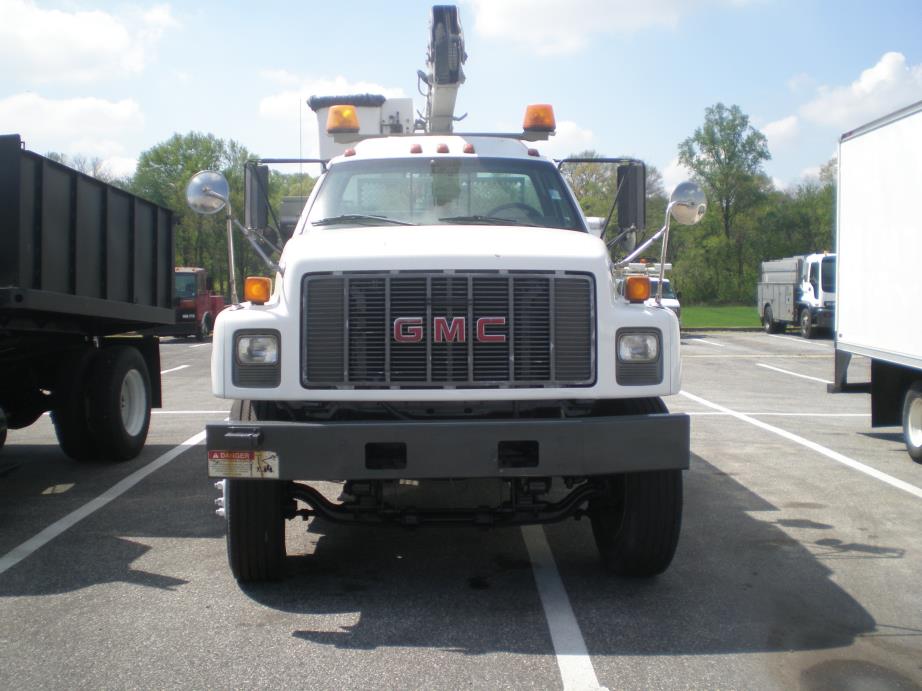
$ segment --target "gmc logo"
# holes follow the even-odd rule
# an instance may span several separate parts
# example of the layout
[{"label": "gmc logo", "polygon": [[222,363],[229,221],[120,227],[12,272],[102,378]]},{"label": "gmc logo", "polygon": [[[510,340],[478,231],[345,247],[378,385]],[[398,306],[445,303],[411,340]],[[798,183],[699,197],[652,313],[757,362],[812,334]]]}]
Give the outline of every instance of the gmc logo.
[{"label": "gmc logo", "polygon": [[[435,316],[432,321],[432,337],[434,343],[456,342],[461,343],[467,342],[467,322],[466,317],[454,317],[450,319],[443,316]],[[424,319],[420,317],[398,317],[393,322],[393,341],[400,343],[417,343],[422,341],[424,336]],[[507,339],[505,333],[494,333],[490,327],[500,327],[506,325],[506,317],[502,316],[495,317],[481,317],[476,320],[475,341],[482,343],[505,343]]]}]

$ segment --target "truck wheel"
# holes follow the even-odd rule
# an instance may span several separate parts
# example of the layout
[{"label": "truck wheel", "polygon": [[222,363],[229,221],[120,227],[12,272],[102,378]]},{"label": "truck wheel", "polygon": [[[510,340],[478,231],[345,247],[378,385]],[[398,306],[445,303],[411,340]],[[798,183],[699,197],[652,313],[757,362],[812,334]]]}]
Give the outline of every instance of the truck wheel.
[{"label": "truck wheel", "polygon": [[203,341],[211,334],[211,322],[210,315],[206,314],[202,318],[201,322],[199,323],[197,331],[195,335],[196,340]]},{"label": "truck wheel", "polygon": [[90,404],[87,393],[88,375],[98,354],[94,348],[87,347],[62,359],[56,388],[54,392],[54,405],[51,411],[51,417],[59,444],[63,452],[72,459],[80,461],[90,460],[97,457],[99,451],[95,436],[90,427],[88,412]]},{"label": "truck wheel", "polygon": [[[619,576],[636,577],[650,577],[663,572],[671,562],[677,546],[681,525],[683,485],[681,470],[663,470],[616,475],[601,479],[603,495],[590,501],[589,511],[593,533],[603,563],[607,570]],[[627,401],[628,409],[623,414],[642,414],[668,412],[660,398]]]},{"label": "truck wheel", "polygon": [[911,385],[904,398],[902,421],[905,445],[911,458],[918,463],[922,463],[922,382],[917,381]]},{"label": "truck wheel", "polygon": [[[278,580],[283,576],[285,550],[284,485],[281,481],[271,480],[227,479],[225,485],[224,505],[227,522],[227,551],[229,564],[234,577],[240,582],[254,582]],[[231,412],[231,419],[243,421],[257,419],[252,402],[248,401],[236,401]]]},{"label": "truck wheel", "polygon": [[102,457],[108,460],[122,461],[132,459],[138,455],[145,444],[150,422],[151,396],[150,378],[144,358],[137,349],[127,346],[114,346],[100,351],[95,360],[91,373],[89,420]]},{"label": "truck wheel", "polygon": [[766,305],[763,312],[763,328],[766,333],[773,334],[780,332],[779,324],[773,320],[773,313],[770,306]]},{"label": "truck wheel", "polygon": [[809,309],[805,309],[801,311],[800,320],[800,326],[802,338],[810,339],[814,338],[816,334],[816,330],[813,326],[812,319]]}]

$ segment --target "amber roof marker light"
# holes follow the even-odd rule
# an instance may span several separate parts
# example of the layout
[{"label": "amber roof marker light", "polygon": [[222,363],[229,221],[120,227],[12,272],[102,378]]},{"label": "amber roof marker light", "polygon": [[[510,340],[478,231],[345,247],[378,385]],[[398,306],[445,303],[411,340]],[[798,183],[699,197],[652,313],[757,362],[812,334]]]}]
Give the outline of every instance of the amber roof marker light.
[{"label": "amber roof marker light", "polygon": [[326,128],[328,133],[333,134],[337,133],[354,134],[359,132],[359,121],[357,112],[355,107],[351,105],[334,105],[329,108]]},{"label": "amber roof marker light", "polygon": [[527,106],[523,122],[523,130],[526,132],[537,132],[552,133],[556,131],[556,121],[553,108],[550,104],[533,104]]}]

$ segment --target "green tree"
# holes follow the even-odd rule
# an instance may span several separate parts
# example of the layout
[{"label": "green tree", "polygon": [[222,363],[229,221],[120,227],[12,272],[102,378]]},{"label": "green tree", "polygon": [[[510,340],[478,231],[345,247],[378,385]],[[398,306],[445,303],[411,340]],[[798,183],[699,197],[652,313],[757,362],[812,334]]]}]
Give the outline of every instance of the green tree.
[{"label": "green tree", "polygon": [[[711,208],[715,208],[724,240],[732,246],[736,269],[737,291],[742,294],[744,286],[748,231],[752,224],[737,222],[741,215],[757,206],[771,186],[762,170],[762,163],[771,158],[765,136],[749,124],[749,119],[738,106],[726,107],[722,102],[706,109],[704,124],[679,145],[679,161],[693,172],[694,176],[705,188]],[[712,227],[714,223],[708,223],[705,228]]]},{"label": "green tree", "polygon": [[[142,153],[132,182],[132,191],[172,209],[178,221],[175,237],[175,260],[177,265],[192,265],[205,267],[222,291],[228,291],[226,218],[223,212],[210,216],[202,216],[191,211],[186,204],[185,191],[189,181],[194,174],[205,169],[219,171],[228,179],[231,206],[235,216],[240,217],[244,208],[243,193],[243,163],[254,156],[244,146],[233,140],[224,141],[211,134],[192,132],[185,134],[176,134]],[[244,276],[255,271],[264,272],[264,265],[245,240],[235,230],[233,239],[238,276]]]}]

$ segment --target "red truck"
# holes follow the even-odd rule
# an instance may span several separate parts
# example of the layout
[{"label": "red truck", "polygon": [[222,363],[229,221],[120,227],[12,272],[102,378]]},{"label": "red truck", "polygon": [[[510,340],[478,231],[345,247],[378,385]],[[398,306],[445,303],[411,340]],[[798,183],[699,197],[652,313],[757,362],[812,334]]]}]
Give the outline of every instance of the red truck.
[{"label": "red truck", "polygon": [[227,306],[224,297],[213,292],[205,269],[197,267],[176,267],[174,271],[174,295],[175,323],[156,328],[156,334],[162,336],[194,336],[199,340],[203,340],[211,334],[216,315]]}]

